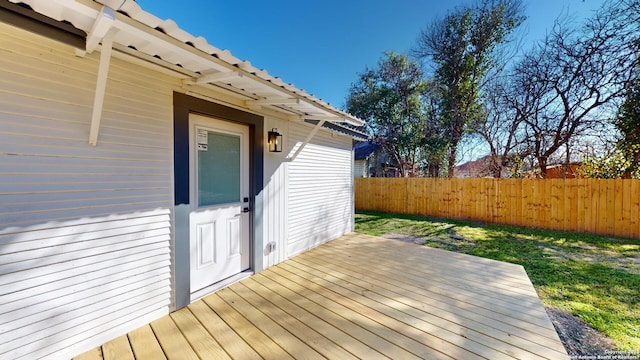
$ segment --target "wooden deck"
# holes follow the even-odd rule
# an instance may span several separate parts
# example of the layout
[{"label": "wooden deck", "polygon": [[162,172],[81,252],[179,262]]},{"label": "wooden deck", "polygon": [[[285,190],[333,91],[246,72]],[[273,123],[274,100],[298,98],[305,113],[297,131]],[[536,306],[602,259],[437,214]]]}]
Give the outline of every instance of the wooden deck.
[{"label": "wooden deck", "polygon": [[419,359],[569,359],[523,268],[519,266],[360,234],[351,234],[328,243],[219,291],[191,305],[80,356],[75,359],[260,359],[323,359]]}]

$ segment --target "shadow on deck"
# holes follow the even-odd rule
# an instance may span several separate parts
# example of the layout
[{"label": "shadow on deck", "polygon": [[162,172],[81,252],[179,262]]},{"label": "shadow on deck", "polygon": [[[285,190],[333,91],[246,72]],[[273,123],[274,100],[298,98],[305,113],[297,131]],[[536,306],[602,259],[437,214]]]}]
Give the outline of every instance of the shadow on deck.
[{"label": "shadow on deck", "polygon": [[525,271],[521,266],[360,234],[349,234],[234,284],[167,316],[80,356],[75,359],[225,359],[280,359],[293,358],[368,359],[381,358],[404,359],[569,359]]}]

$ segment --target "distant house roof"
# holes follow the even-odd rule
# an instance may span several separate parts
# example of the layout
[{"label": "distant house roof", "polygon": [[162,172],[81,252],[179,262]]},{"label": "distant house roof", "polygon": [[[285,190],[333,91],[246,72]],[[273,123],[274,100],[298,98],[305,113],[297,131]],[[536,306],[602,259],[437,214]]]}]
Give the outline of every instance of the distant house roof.
[{"label": "distant house roof", "polygon": [[[464,163],[460,165],[455,167],[455,177],[464,178],[471,178],[490,177],[494,176],[491,170],[493,165],[493,161],[491,155],[487,155],[478,159]],[[501,176],[508,176],[508,168],[503,168],[501,172]]]},{"label": "distant house roof", "polygon": [[562,179],[560,178],[565,178],[569,179],[582,177],[581,176],[578,171],[583,162],[572,162],[568,165],[564,164],[558,164],[548,165],[546,169],[546,178],[550,179],[557,178]]},{"label": "distant house roof", "polygon": [[355,149],[355,160],[364,160],[368,157],[373,153],[379,149],[379,145],[368,142],[364,142],[356,144]]}]

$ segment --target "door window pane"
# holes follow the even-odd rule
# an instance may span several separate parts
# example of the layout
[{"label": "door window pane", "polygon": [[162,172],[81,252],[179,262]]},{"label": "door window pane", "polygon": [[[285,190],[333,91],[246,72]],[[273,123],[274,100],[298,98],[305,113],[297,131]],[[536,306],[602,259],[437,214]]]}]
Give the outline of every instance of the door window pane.
[{"label": "door window pane", "polygon": [[225,134],[209,131],[208,134],[208,145],[205,150],[198,150],[198,206],[208,206],[229,203],[240,202],[240,136]]}]

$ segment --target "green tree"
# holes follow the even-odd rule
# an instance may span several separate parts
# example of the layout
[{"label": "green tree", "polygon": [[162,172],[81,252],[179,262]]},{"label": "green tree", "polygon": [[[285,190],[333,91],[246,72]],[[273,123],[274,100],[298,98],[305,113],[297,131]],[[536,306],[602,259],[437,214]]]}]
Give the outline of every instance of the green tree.
[{"label": "green tree", "polygon": [[375,69],[367,69],[358,75],[358,80],[351,85],[346,105],[348,112],[366,121],[368,130],[372,136],[375,143],[381,146],[389,156],[398,170],[400,176],[407,176],[414,167],[420,157],[420,152],[425,140],[424,129],[424,118],[422,108],[422,95],[426,88],[426,83],[423,78],[423,73],[417,61],[410,59],[404,54],[397,54],[393,52],[386,52],[384,58],[379,61]]},{"label": "green tree", "polygon": [[[615,127],[620,131],[621,135],[616,147],[622,152],[628,166],[625,170],[625,175],[640,174],[640,78],[637,78],[630,87],[624,102],[620,108],[614,123]],[[640,48],[638,52],[640,55]]]},{"label": "green tree", "polygon": [[446,133],[442,119],[439,114],[440,94],[437,84],[433,79],[427,81],[427,86],[422,95],[422,111],[425,118],[423,131],[424,139],[424,144],[420,153],[420,167],[426,177],[442,177],[447,161],[447,156],[448,142],[445,133]]},{"label": "green tree", "polygon": [[511,33],[524,21],[521,0],[483,0],[478,5],[460,8],[450,13],[443,18],[435,21],[420,34],[415,52],[417,57],[431,61],[435,66],[435,78],[441,90],[441,117],[446,129],[446,135],[449,145],[447,172],[449,177],[453,176],[459,144],[467,130],[467,125],[482,115],[481,98],[481,89],[489,73],[498,67],[497,57],[499,46],[507,42]]},{"label": "green tree", "polygon": [[640,178],[640,172],[636,167],[633,171],[631,165],[631,160],[626,157],[626,154],[618,149],[617,149],[601,157],[589,155],[583,157],[582,165],[578,169],[579,174],[586,178],[601,178],[605,179],[626,178]]}]

